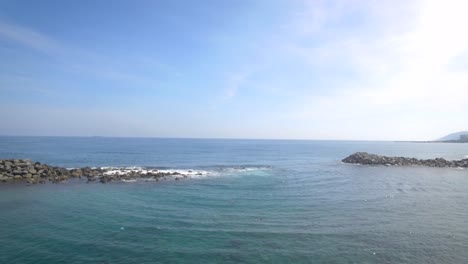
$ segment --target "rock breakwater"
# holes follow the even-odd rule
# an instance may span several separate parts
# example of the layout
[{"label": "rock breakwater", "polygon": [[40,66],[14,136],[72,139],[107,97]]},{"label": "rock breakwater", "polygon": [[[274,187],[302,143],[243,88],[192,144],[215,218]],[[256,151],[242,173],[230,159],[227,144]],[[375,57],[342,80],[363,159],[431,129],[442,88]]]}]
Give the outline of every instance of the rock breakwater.
[{"label": "rock breakwater", "polygon": [[456,160],[447,160],[442,158],[428,159],[420,159],[404,157],[392,157],[382,156],[374,154],[370,154],[366,152],[358,152],[353,154],[342,160],[345,163],[367,165],[374,165],[397,166],[415,166],[438,167],[451,167],[455,168],[459,167],[464,168],[468,168],[468,159]]},{"label": "rock breakwater", "polygon": [[88,167],[73,169],[68,169],[30,161],[31,160],[15,159],[13,160],[0,160],[0,182],[23,182],[32,184],[52,182],[53,183],[59,183],[72,178],[84,178],[89,182],[99,182],[104,183],[117,180],[128,181],[143,178],[156,180],[173,179],[178,180],[196,175],[201,175],[205,172],[194,171],[190,170],[185,172],[165,170],[135,168],[131,169],[125,168],[92,168]]}]

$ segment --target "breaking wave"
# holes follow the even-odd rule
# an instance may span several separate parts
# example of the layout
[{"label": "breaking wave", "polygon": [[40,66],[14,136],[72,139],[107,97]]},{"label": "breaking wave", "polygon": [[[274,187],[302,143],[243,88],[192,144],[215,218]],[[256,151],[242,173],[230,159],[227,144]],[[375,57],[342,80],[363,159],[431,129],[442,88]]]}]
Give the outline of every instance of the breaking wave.
[{"label": "breaking wave", "polygon": [[[155,174],[161,173],[165,174],[165,177],[179,177],[181,176],[187,178],[203,178],[211,176],[238,175],[249,173],[254,173],[258,171],[267,171],[272,168],[269,166],[258,166],[249,165],[245,166],[234,166],[230,167],[226,166],[217,166],[206,168],[207,167],[190,169],[184,168],[166,168],[144,167],[131,166],[129,167],[99,167],[104,170],[105,170],[104,175],[125,175],[129,174],[136,173],[140,175],[148,175],[148,178]],[[135,182],[135,179],[127,180],[121,180],[124,182]]]}]

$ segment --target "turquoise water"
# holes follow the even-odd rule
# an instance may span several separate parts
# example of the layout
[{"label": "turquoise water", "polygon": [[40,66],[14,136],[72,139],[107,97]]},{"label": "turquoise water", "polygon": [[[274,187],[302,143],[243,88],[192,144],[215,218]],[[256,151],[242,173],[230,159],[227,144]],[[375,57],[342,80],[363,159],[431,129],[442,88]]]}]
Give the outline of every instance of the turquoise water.
[{"label": "turquoise water", "polygon": [[424,158],[443,157],[457,160],[468,155],[468,144],[423,144],[379,142],[230,140],[155,139],[0,137],[0,158],[26,158],[64,167],[101,166],[141,166],[208,170],[210,176],[179,181],[94,184],[71,182],[65,184],[27,185],[0,185],[0,263],[468,263],[468,171],[453,169],[381,167],[370,167],[342,164],[339,160],[356,151],[366,151],[381,154]]}]

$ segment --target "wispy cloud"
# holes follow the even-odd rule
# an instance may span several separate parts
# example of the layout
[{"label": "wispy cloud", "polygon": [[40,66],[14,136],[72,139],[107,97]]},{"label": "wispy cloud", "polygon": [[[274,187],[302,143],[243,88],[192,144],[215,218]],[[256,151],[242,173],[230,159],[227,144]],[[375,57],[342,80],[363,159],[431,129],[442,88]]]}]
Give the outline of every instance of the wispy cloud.
[{"label": "wispy cloud", "polygon": [[16,42],[28,48],[35,49],[35,50],[49,54],[55,54],[63,52],[63,47],[57,42],[46,35],[38,32],[26,27],[18,26],[20,25],[8,24],[0,21],[0,38],[3,38],[7,40]]},{"label": "wispy cloud", "polygon": [[[148,50],[129,50],[125,55],[100,53],[81,49],[57,37],[23,26],[0,22],[0,41],[11,42],[49,56],[60,67],[55,67],[84,79],[102,79],[111,84],[124,84],[130,88],[155,87],[159,84],[159,76],[185,87],[179,90],[200,87],[199,96],[207,99],[206,109],[198,103],[198,116],[212,114],[218,124],[211,125],[233,131],[233,127],[226,126],[225,116],[232,112],[252,109],[250,130],[241,125],[246,119],[231,121],[239,135],[254,131],[264,137],[275,137],[279,132],[283,137],[298,138],[383,139],[432,139],[452,131],[468,129],[468,120],[465,116],[468,111],[468,67],[465,61],[468,55],[468,35],[464,34],[468,19],[465,13],[468,3],[455,0],[373,1],[353,0],[323,1],[296,0],[281,2],[281,12],[266,14],[260,4],[245,16],[251,29],[239,28],[240,22],[224,23],[214,30],[203,24],[194,26],[200,33],[217,32],[220,37],[203,34],[192,34],[212,38],[209,47],[198,45],[204,41],[197,39],[197,46],[188,40],[173,50],[163,45],[165,51],[174,51],[174,58],[181,61],[190,60],[185,70],[189,71],[203,58],[203,67],[186,73],[188,80],[182,80],[180,71],[149,56],[144,56]],[[217,87],[206,87],[203,78],[190,80],[190,76],[212,76]],[[29,84],[29,81],[2,76],[3,82]],[[233,107],[225,111],[210,111],[228,103]],[[191,56],[184,59],[179,50],[187,51]],[[183,119],[186,113],[181,113],[180,123],[191,121]],[[267,120],[261,128],[257,120]],[[243,20],[244,13],[239,13],[239,21]],[[265,102],[251,103],[265,98]],[[262,106],[264,111],[255,111]],[[3,45],[9,48],[16,45]]]},{"label": "wispy cloud", "polygon": [[231,98],[237,95],[237,94],[239,90],[249,77],[250,73],[244,72],[243,73],[239,73],[231,74],[227,77],[227,81],[225,89],[225,98]]},{"label": "wispy cloud", "polygon": [[[148,58],[134,58],[130,61],[126,58],[111,57],[104,54],[99,54],[63,43],[48,35],[33,29],[13,24],[0,21],[0,40],[10,41],[36,51],[47,55],[53,59],[53,63],[58,63],[63,71],[76,74],[83,75],[92,76],[103,79],[134,84],[131,88],[157,87],[159,81],[148,76],[132,70],[143,63],[148,66]],[[172,69],[162,63],[155,63],[154,58],[151,64],[154,71],[167,71]]]}]

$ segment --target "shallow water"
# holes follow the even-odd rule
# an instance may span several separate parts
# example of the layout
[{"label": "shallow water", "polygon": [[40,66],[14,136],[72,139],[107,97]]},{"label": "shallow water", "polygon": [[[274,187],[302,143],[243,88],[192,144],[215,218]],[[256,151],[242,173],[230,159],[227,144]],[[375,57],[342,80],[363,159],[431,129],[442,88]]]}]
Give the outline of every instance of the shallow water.
[{"label": "shallow water", "polygon": [[427,144],[379,142],[233,140],[82,138],[0,137],[0,158],[28,158],[53,165],[68,167],[97,166],[141,166],[172,169],[194,169],[212,172],[209,176],[178,181],[89,184],[76,182],[40,185],[0,185],[0,263],[468,263],[468,170],[410,167],[371,167],[343,164],[339,160],[356,151],[366,151],[379,154],[425,158],[444,157],[450,159],[460,159],[468,154],[468,144]]}]

